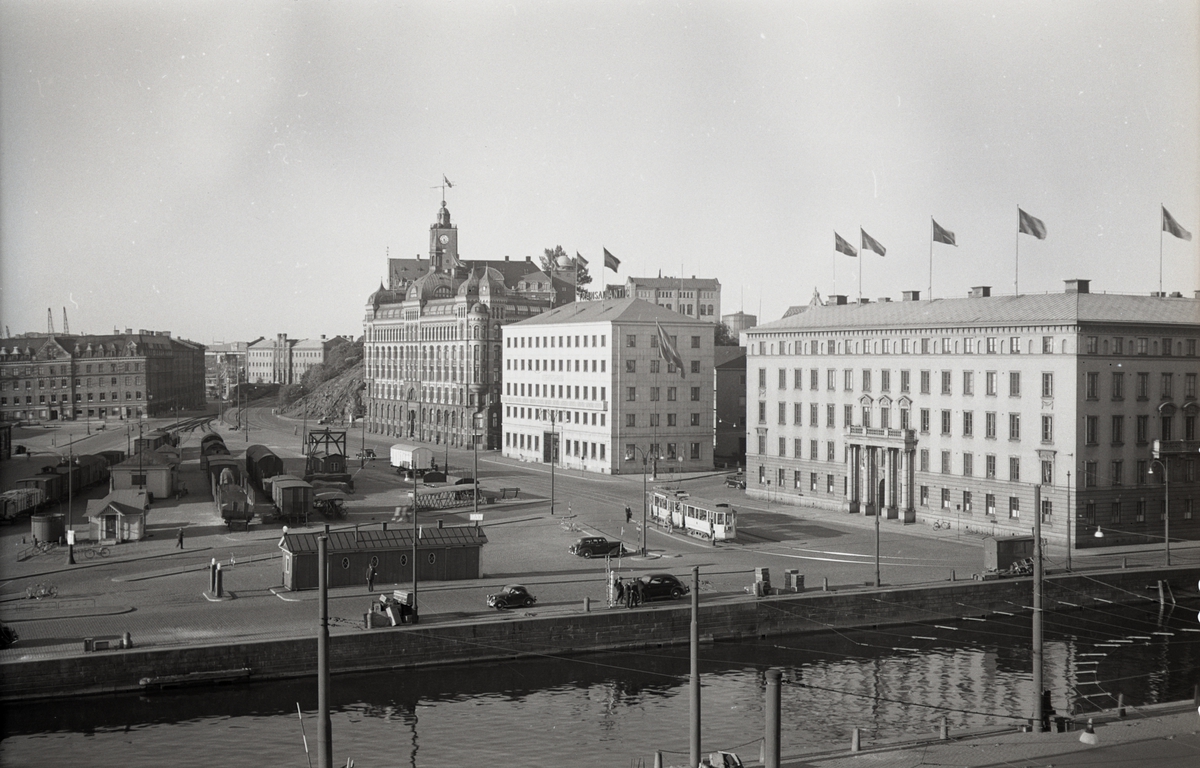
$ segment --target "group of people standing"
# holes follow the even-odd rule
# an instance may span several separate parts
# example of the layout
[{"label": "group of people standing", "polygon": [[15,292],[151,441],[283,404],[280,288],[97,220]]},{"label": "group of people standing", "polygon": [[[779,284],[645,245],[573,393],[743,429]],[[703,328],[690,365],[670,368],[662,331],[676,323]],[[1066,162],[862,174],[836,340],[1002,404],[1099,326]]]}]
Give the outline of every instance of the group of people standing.
[{"label": "group of people standing", "polygon": [[614,574],[614,601],[613,605],[617,606],[624,602],[626,608],[633,608],[641,604],[644,600],[644,588],[642,582],[636,579],[626,585],[619,574]]}]

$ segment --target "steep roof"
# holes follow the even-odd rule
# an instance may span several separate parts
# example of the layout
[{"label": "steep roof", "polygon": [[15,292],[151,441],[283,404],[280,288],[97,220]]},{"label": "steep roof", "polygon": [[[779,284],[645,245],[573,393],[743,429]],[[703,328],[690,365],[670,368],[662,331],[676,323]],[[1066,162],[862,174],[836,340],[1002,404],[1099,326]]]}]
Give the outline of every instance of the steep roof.
[{"label": "steep roof", "polygon": [[949,326],[982,326],[1002,324],[1085,323],[1131,323],[1165,325],[1200,325],[1200,300],[1116,294],[1082,293],[1060,293],[994,296],[986,297],[818,306],[745,331],[751,335],[786,330],[833,330],[851,328],[938,327]]},{"label": "steep roof", "polygon": [[660,322],[664,324],[713,327],[711,323],[682,315],[641,299],[625,298],[594,301],[577,301],[542,313],[513,325],[519,326],[576,323],[614,322],[627,323],[647,323]]}]

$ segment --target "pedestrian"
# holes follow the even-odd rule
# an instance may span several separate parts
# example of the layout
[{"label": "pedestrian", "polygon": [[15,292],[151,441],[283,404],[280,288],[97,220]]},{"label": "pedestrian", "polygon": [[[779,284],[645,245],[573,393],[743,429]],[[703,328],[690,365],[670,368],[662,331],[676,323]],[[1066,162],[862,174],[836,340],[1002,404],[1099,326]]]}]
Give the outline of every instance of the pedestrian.
[{"label": "pedestrian", "polygon": [[369,592],[373,592],[373,586],[376,575],[376,568],[373,563],[368,565],[366,575],[366,579]]},{"label": "pedestrian", "polygon": [[625,590],[625,586],[620,576],[618,574],[615,579],[615,604],[620,604],[624,597]]},{"label": "pedestrian", "polygon": [[632,518],[632,511],[630,506],[626,504],[625,509],[625,518],[627,524],[631,522]]},{"label": "pedestrian", "polygon": [[182,527],[179,527],[177,535],[177,543],[176,548],[183,549],[184,547],[184,531]]}]

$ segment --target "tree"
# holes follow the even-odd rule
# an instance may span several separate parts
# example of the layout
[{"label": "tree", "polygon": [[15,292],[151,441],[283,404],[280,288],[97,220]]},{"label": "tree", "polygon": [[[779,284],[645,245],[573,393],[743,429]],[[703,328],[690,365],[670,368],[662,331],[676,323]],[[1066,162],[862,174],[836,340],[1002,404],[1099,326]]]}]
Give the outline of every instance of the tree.
[{"label": "tree", "polygon": [[538,259],[542,270],[548,275],[552,275],[556,268],[556,264],[559,258],[567,255],[561,245],[556,245],[554,249],[544,249],[544,255]]},{"label": "tree", "polygon": [[581,299],[585,299],[589,297],[591,292],[584,287],[592,282],[592,278],[589,273],[586,266],[577,266],[576,275],[576,286],[577,298]]},{"label": "tree", "polygon": [[552,275],[557,268],[557,263],[561,257],[566,257],[575,267],[575,282],[577,299],[587,299],[591,293],[584,287],[593,281],[586,267],[580,264],[578,259],[570,257],[560,245],[556,245],[554,249],[544,249],[544,255],[538,258],[541,269],[548,275]]},{"label": "tree", "polygon": [[714,344],[717,346],[740,346],[740,341],[737,335],[736,336],[726,323],[718,323],[715,328],[715,337]]},{"label": "tree", "polygon": [[279,406],[282,407],[288,406],[297,400],[304,394],[304,390],[301,384],[294,383],[281,386],[278,392],[277,401]]}]

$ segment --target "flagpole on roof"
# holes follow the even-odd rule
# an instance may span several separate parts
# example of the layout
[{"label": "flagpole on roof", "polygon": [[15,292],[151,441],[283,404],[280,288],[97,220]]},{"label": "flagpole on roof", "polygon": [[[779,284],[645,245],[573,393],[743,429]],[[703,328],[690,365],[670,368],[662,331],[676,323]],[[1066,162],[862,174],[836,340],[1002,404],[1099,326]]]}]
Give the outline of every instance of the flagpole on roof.
[{"label": "flagpole on roof", "polygon": [[932,261],[934,232],[934,221],[931,215],[931,233],[929,251],[929,273],[928,296],[928,300],[932,301],[932,280],[933,266]]},{"label": "flagpole on roof", "polygon": [[1161,297],[1163,290],[1163,232],[1165,228],[1165,204],[1160,204],[1160,225],[1159,230],[1160,236],[1159,293]]},{"label": "flagpole on roof", "polygon": [[[863,264],[866,260],[865,254],[860,254],[859,260],[858,279],[858,303],[861,304],[862,294],[862,274]],[[861,250],[863,229],[860,224],[860,252]]]},{"label": "flagpole on roof", "polygon": [[1019,245],[1020,223],[1020,213],[1021,211],[1020,204],[1018,204],[1018,229],[1015,235],[1014,277],[1014,295],[1019,295]]}]

